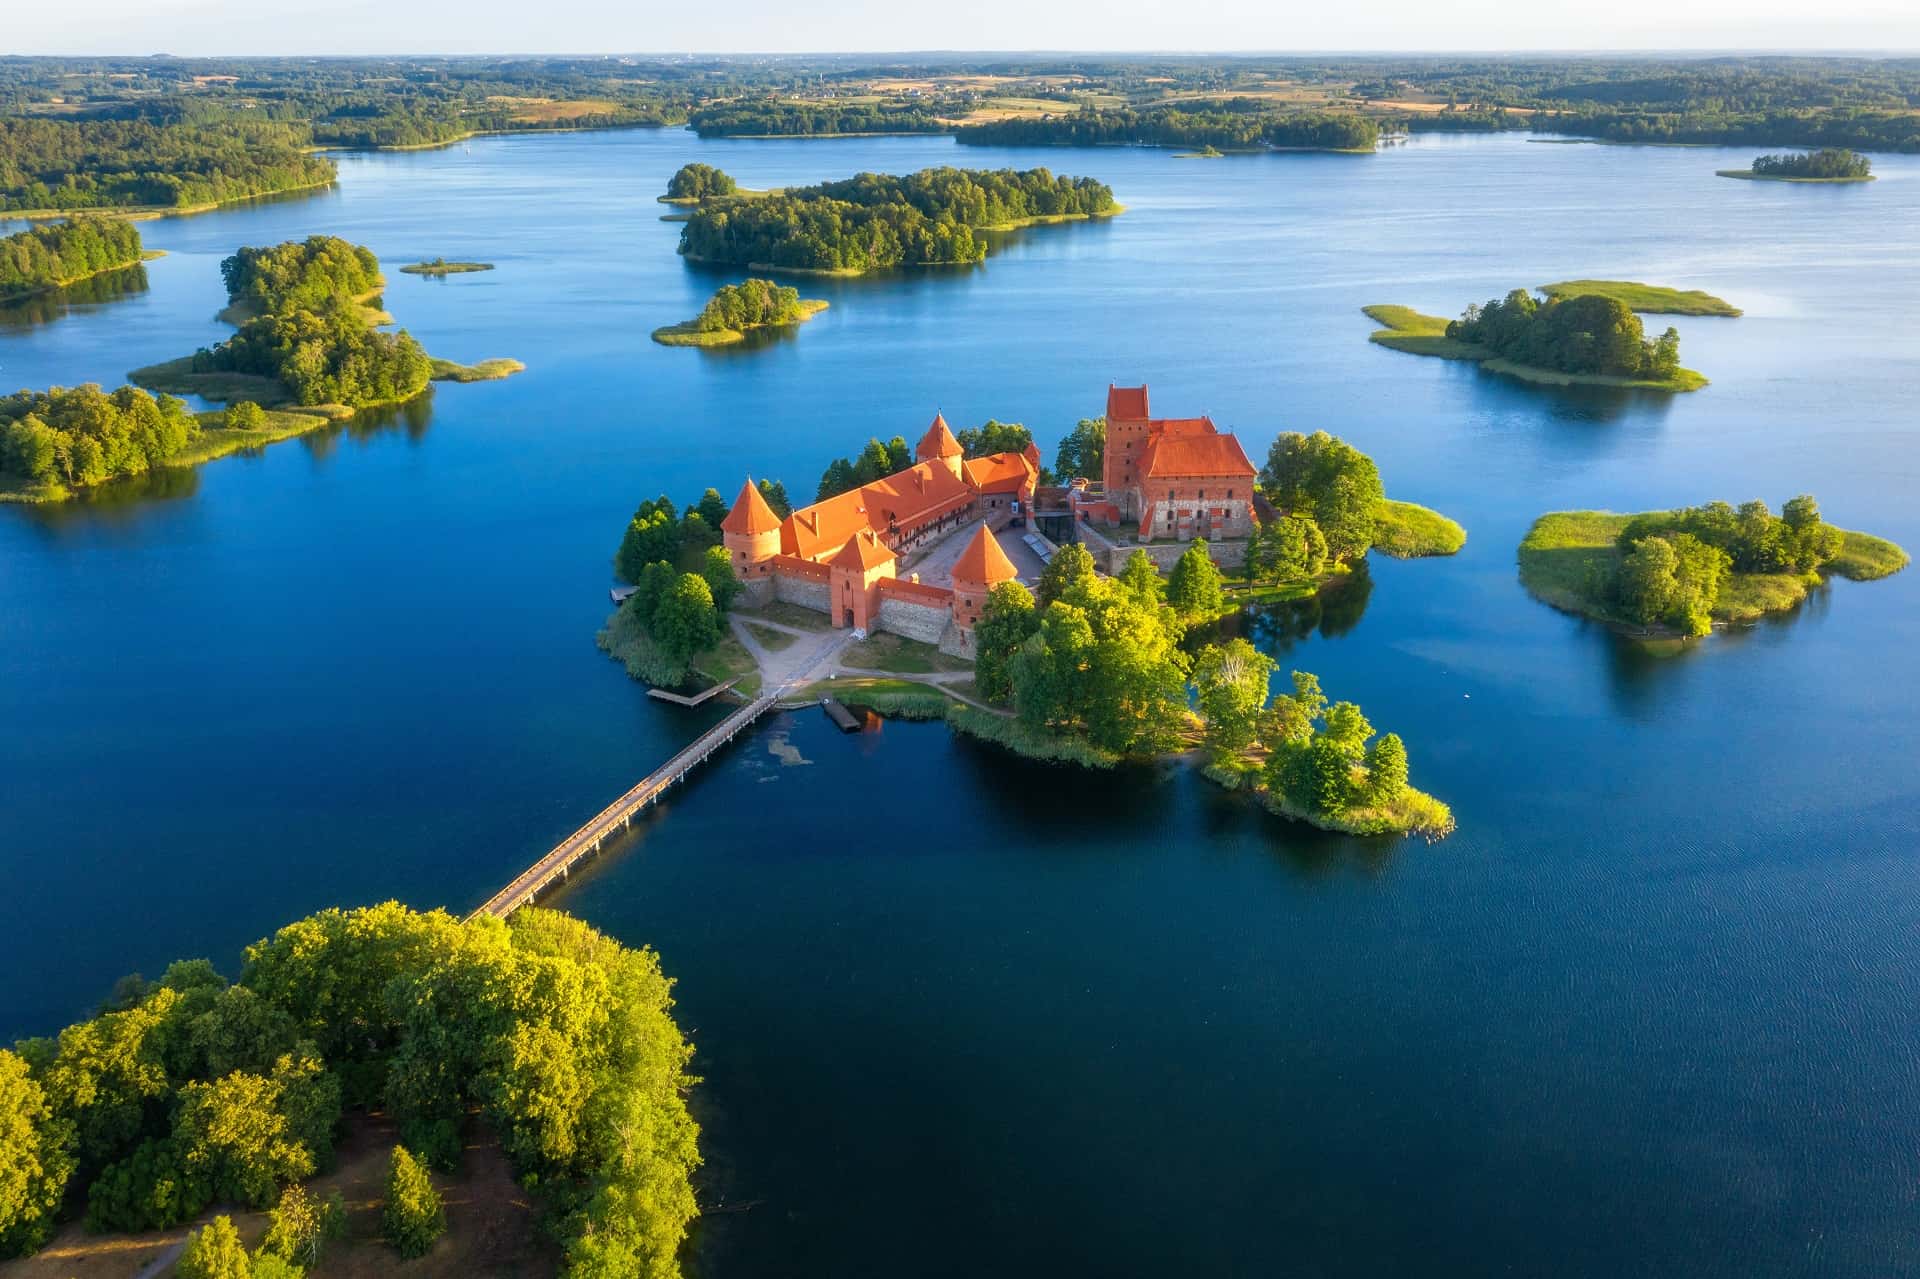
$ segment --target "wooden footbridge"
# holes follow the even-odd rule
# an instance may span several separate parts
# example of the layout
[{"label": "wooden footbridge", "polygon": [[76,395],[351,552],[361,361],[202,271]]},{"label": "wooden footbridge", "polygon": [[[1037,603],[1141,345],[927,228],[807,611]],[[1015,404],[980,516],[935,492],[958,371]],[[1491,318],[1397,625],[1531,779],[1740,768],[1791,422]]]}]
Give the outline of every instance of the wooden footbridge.
[{"label": "wooden footbridge", "polygon": [[577,862],[598,852],[606,841],[620,831],[630,828],[635,816],[774,706],[785,689],[785,685],[732,712],[586,823],[480,907],[470,918],[488,914],[503,918],[527,903],[556,881],[564,879]]}]

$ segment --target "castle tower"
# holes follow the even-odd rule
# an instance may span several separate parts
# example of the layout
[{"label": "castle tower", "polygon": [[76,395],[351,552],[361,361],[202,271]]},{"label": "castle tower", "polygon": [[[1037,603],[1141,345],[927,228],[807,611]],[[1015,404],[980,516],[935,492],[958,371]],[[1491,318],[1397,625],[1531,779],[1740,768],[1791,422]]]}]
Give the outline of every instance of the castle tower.
[{"label": "castle tower", "polygon": [[830,614],[834,628],[848,627],[870,631],[878,609],[875,586],[880,579],[894,577],[896,555],[869,529],[863,529],[850,538],[829,562]]},{"label": "castle tower", "polygon": [[972,628],[979,618],[991,590],[999,583],[1017,578],[1017,571],[990,529],[983,523],[951,569],[953,596],[953,622],[966,638],[964,642],[970,650]]},{"label": "castle tower", "polygon": [[1103,460],[1103,481],[1107,500],[1115,505],[1123,519],[1138,519],[1140,514],[1140,491],[1139,455],[1148,435],[1150,413],[1147,387],[1127,388],[1110,384],[1106,412],[1106,439]]},{"label": "castle tower", "polygon": [[961,476],[961,465],[964,451],[948,427],[943,415],[937,413],[932,423],[917,445],[915,451],[915,462],[940,462],[957,478]]},{"label": "castle tower", "polygon": [[728,514],[721,523],[722,540],[729,552],[734,573],[748,587],[747,594],[754,604],[763,604],[771,597],[773,558],[781,551],[780,521],[749,476]]}]

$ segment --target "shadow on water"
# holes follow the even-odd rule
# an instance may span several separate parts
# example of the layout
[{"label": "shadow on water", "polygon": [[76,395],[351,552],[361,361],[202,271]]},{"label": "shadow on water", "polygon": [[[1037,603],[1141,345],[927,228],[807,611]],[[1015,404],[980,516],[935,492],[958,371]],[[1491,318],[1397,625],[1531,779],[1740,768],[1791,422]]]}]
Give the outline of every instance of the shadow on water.
[{"label": "shadow on water", "polygon": [[1261,651],[1278,659],[1317,633],[1323,638],[1337,638],[1351,632],[1359,623],[1368,606],[1375,584],[1364,560],[1346,579],[1309,598],[1250,606],[1188,637],[1198,643],[1218,643],[1231,638],[1244,638]]},{"label": "shadow on water", "polygon": [[49,323],[77,309],[87,309],[148,292],[149,282],[146,267],[141,263],[105,273],[62,288],[54,289],[0,306],[0,331],[22,330]]},{"label": "shadow on water", "polygon": [[1777,640],[1783,632],[1825,621],[1831,609],[1832,588],[1825,582],[1811,589],[1802,601],[1787,609],[1765,615],[1754,621],[1716,627],[1711,636],[1698,639],[1650,638],[1625,634],[1600,622],[1585,621],[1582,626],[1596,637],[1602,648],[1612,700],[1618,710],[1639,722],[1651,722],[1662,710],[1672,679],[1706,655],[1727,656],[1749,646]]}]

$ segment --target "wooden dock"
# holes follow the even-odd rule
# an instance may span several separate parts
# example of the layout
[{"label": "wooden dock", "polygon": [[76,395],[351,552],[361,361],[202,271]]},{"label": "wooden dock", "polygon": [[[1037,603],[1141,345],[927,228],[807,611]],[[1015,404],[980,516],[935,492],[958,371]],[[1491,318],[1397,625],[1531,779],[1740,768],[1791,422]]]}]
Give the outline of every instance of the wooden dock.
[{"label": "wooden dock", "polygon": [[647,690],[650,697],[678,705],[691,707],[698,706],[717,695],[730,689],[740,681],[737,676],[722,684],[716,685],[691,696],[684,695],[657,688],[651,687]]},{"label": "wooden dock", "polygon": [[630,828],[634,817],[777,703],[784,687],[740,707],[613,802],[481,906],[470,918],[487,915],[504,918],[521,906],[531,903],[541,891],[565,877],[577,862],[598,852],[606,841],[620,831]]}]

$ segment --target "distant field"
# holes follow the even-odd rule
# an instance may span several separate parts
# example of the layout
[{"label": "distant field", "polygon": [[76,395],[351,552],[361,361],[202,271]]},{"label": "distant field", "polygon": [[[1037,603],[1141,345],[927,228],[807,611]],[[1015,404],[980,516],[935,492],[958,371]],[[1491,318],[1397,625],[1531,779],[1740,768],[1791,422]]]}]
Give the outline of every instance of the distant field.
[{"label": "distant field", "polygon": [[579,99],[562,101],[544,98],[526,98],[503,96],[492,96],[487,101],[517,107],[510,119],[525,123],[545,123],[575,119],[585,116],[611,113],[618,105],[610,99]]}]

